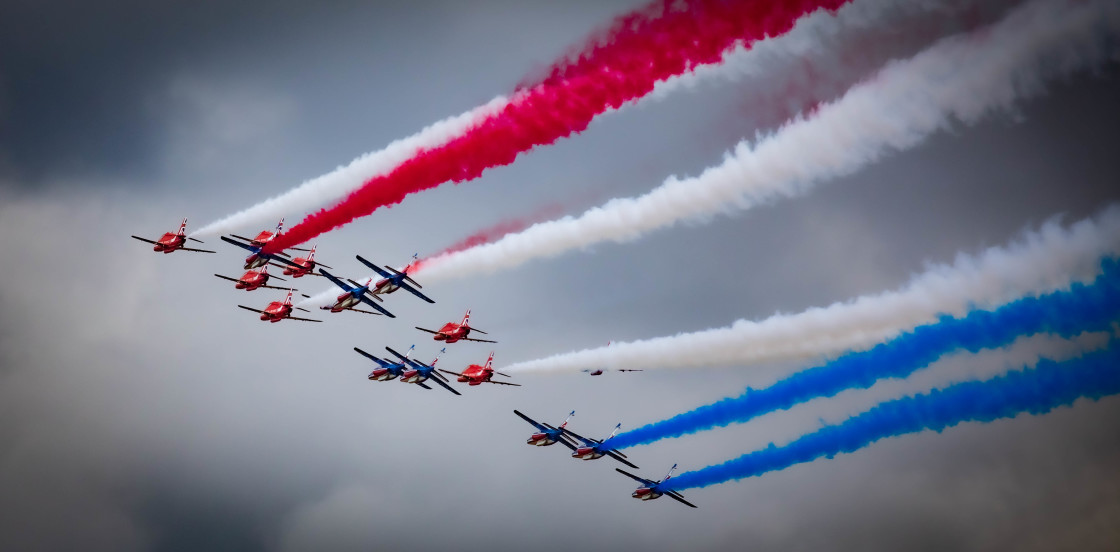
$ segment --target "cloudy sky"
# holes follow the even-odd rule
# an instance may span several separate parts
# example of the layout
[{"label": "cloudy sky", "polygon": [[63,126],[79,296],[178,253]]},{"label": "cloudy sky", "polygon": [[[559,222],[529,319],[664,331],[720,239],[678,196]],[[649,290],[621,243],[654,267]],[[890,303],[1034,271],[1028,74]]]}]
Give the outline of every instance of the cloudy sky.
[{"label": "cloudy sky", "polygon": [[[890,439],[867,449],[761,477],[686,493],[698,511],[667,500],[643,504],[628,497],[634,486],[607,461],[574,462],[561,447],[538,449],[523,444],[533,429],[512,414],[514,408],[553,424],[575,408],[572,429],[589,436],[647,423],[778,378],[800,365],[739,366],[632,374],[518,376],[523,388],[463,388],[463,396],[364,378],[371,365],[351,350],[416,347],[423,360],[439,350],[415,325],[433,327],[473,309],[472,321],[496,339],[496,365],[622,340],[701,330],[901,287],[928,264],[1005,242],[1055,216],[1083,219],[1119,199],[1120,65],[1055,84],[1047,95],[968,129],[960,126],[799,199],[660,233],[628,245],[604,245],[496,275],[426,286],[435,306],[396,293],[386,300],[396,321],[343,312],[320,324],[264,324],[235,305],[261,306],[278,297],[270,291],[241,292],[211,274],[239,275],[241,253],[213,239],[218,255],[157,255],[128,235],[156,237],[188,216],[195,228],[511,90],[636,2],[262,3],[6,2],[0,9],[0,415],[0,547],[7,549],[371,549],[558,550],[575,548],[867,550],[1113,549],[1120,540],[1120,399],[1084,402],[1052,414]],[[432,253],[482,227],[559,203],[572,211],[653,188],[670,174],[691,175],[719,162],[737,140],[771,130],[801,104],[829,98],[893,57],[906,57],[940,36],[992,21],[1010,1],[903,21],[756,77],[710,83],[600,118],[584,134],[535,151],[472,182],[427,192],[319,239],[321,259],[351,278],[366,274],[352,255],[399,266],[413,253]],[[1005,351],[948,357],[909,379],[818,401],[741,426],[635,448],[630,455],[646,477],[659,478],[673,462],[692,470],[797,436],[888,399],[966,377],[997,373],[1039,354],[1066,355],[1101,344],[1101,335],[1071,342],[1025,338]],[[850,62],[816,81],[813,94],[786,94],[804,69],[840,50]],[[453,369],[486,360],[487,344],[458,343],[440,361]],[[324,283],[303,278],[303,291],[321,292]]]}]

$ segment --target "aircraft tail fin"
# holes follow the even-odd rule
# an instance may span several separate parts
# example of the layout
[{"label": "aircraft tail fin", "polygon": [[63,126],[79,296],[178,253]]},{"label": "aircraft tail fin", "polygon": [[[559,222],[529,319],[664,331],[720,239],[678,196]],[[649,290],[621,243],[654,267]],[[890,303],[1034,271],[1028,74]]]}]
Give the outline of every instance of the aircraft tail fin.
[{"label": "aircraft tail fin", "polygon": [[180,236],[184,236],[186,235],[185,228],[187,224],[187,218],[184,218],[181,223],[181,224],[177,233]]},{"label": "aircraft tail fin", "polygon": [[284,302],[285,305],[292,305],[292,297],[294,290],[295,289],[290,289],[287,294],[286,298]]},{"label": "aircraft tail fin", "polygon": [[620,431],[621,423],[618,423],[610,434],[604,441],[608,440],[612,438]]},{"label": "aircraft tail fin", "polygon": [[471,309],[468,309],[465,314],[460,324],[462,326],[469,326],[470,310]]},{"label": "aircraft tail fin", "polygon": [[561,429],[565,428],[568,423],[575,413],[575,411],[574,410],[569,413],[565,420],[559,427]]},{"label": "aircraft tail fin", "polygon": [[673,475],[674,472],[677,468],[677,464],[674,464],[670,469],[666,476],[665,477],[662,481],[666,481],[670,479]]},{"label": "aircraft tail fin", "polygon": [[276,227],[276,231],[275,235],[279,235],[282,231],[283,226],[284,224],[285,218],[281,218]]},{"label": "aircraft tail fin", "polygon": [[438,361],[441,356],[446,352],[446,348],[444,346],[437,354],[430,364],[430,366],[434,367]]}]

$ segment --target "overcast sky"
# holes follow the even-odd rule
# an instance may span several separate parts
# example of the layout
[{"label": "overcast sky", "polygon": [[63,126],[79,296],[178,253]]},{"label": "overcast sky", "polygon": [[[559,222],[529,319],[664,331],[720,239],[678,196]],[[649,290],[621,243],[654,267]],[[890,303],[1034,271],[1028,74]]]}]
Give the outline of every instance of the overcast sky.
[{"label": "overcast sky", "polygon": [[[1050,414],[890,439],[863,450],[761,477],[687,492],[697,511],[668,500],[638,503],[610,459],[577,463],[563,447],[535,448],[523,444],[533,429],[511,413],[514,408],[553,424],[574,408],[573,430],[598,438],[619,421],[628,429],[777,379],[802,365],[739,366],[630,374],[518,376],[524,387],[462,388],[463,395],[364,379],[372,365],[351,350],[416,349],[428,361],[440,347],[412,326],[434,327],[473,309],[472,322],[496,339],[496,366],[604,343],[700,330],[901,287],[927,264],[1002,243],[1056,215],[1072,221],[1095,213],[1120,197],[1120,65],[1054,85],[1050,94],[970,128],[957,128],[798,199],[656,234],[628,245],[602,245],[493,276],[425,286],[435,305],[396,293],[385,300],[398,319],[324,313],[324,324],[265,324],[235,305],[262,306],[282,293],[239,291],[211,274],[240,275],[241,251],[211,239],[216,255],[157,255],[129,234],[157,237],[188,216],[193,229],[508,91],[636,2],[253,3],[5,2],[0,11],[0,426],[0,549],[253,549],[550,550],[591,549],[790,550],[1109,550],[1120,541],[1120,398],[1082,403]],[[353,254],[393,266],[438,250],[479,228],[559,202],[574,211],[613,197],[642,193],[672,174],[693,175],[715,163],[739,140],[772,129],[796,107],[839,92],[886,60],[914,53],[935,37],[990,21],[1008,1],[961,17],[929,16],[840,45],[853,61],[803,95],[786,93],[812,58],[762,76],[707,85],[602,117],[586,131],[466,183],[432,190],[319,239],[319,258],[351,278],[366,274]],[[1026,338],[1006,351],[948,357],[910,379],[818,401],[742,425],[628,451],[645,477],[660,478],[673,462],[694,470],[843,419],[886,399],[967,378],[994,374],[1043,353],[1063,356],[1102,343],[1102,335],[1073,342]],[[458,342],[440,362],[453,370],[486,360],[489,345]],[[325,289],[321,278],[296,283],[309,293]]]}]

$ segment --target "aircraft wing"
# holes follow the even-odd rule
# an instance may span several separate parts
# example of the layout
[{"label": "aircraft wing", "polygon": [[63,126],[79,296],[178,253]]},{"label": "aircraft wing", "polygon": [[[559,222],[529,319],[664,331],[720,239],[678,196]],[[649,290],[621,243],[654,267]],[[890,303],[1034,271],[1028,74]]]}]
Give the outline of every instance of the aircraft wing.
[{"label": "aircraft wing", "polygon": [[698,507],[684,499],[681,494],[673,490],[668,490],[664,492],[665,496],[668,496],[684,504],[693,508],[697,508]]},{"label": "aircraft wing", "polygon": [[616,468],[616,471],[648,487],[656,486],[657,482],[639,477],[623,470],[619,468]]},{"label": "aircraft wing", "polygon": [[351,307],[347,309],[345,309],[350,311],[355,312],[374,315],[380,315],[382,314],[378,312],[368,311],[362,310]]},{"label": "aircraft wing", "polygon": [[512,411],[518,416],[532,425],[542,432],[548,431],[549,429],[534,420],[523,414],[517,410]]},{"label": "aircraft wing", "polygon": [[391,278],[392,275],[376,265],[368,261],[359,255],[356,255],[357,260],[371,269],[381,276],[385,278]]},{"label": "aircraft wing", "polygon": [[181,247],[178,249],[185,251],[195,252],[210,253],[216,253],[216,251],[207,250],[194,248]]},{"label": "aircraft wing", "polygon": [[582,441],[587,445],[594,445],[595,443],[590,439],[588,439],[564,427],[563,432],[577,438]]},{"label": "aircraft wing", "polygon": [[421,331],[437,335],[439,334],[439,332],[419,327],[415,327],[415,329],[421,330]]},{"label": "aircraft wing", "polygon": [[438,369],[439,371],[459,377],[466,377],[463,374],[456,372],[448,370],[440,369]]},{"label": "aircraft wing", "polygon": [[464,340],[476,342],[497,343],[497,341],[488,340],[482,339],[471,338],[467,337],[469,338],[461,338],[461,340]]},{"label": "aircraft wing", "polygon": [[351,288],[343,282],[334,276],[324,270],[320,268],[319,272],[333,283],[345,291],[352,291],[352,288]]},{"label": "aircraft wing", "polygon": [[373,361],[382,367],[386,368],[393,365],[392,364],[372,355],[357,347],[354,347],[354,350],[360,354]]},{"label": "aircraft wing", "polygon": [[285,318],[287,319],[300,321],[317,322],[322,322],[322,320],[309,319],[296,317],[289,316]]},{"label": "aircraft wing", "polygon": [[131,237],[138,240],[152,244],[157,245],[158,245],[158,242],[148,239],[144,238],[134,235],[131,236]]},{"label": "aircraft wing", "polygon": [[494,384],[502,385],[515,386],[521,386],[521,384],[512,383],[499,381],[490,380],[487,382]]},{"label": "aircraft wing", "polygon": [[363,294],[360,298],[361,301],[377,310],[386,316],[391,318],[395,318],[395,315],[394,315],[386,309],[370,299],[367,295]]},{"label": "aircraft wing", "polygon": [[[429,381],[433,381],[456,395],[462,395],[458,391],[453,388],[447,383],[437,377],[429,378]],[[433,371],[433,375],[437,375],[434,373]]]},{"label": "aircraft wing", "polygon": [[238,279],[218,274],[213,275],[222,279],[234,282],[241,282]]},{"label": "aircraft wing", "polygon": [[220,238],[221,240],[239,247],[245,249],[254,253],[259,253],[260,249],[247,244],[236,241],[226,236],[221,236]]},{"label": "aircraft wing", "polygon": [[416,367],[417,365],[425,367],[428,366],[418,362],[401,354],[390,347],[386,346],[385,348],[391,353],[395,356],[399,358],[402,362]]},{"label": "aircraft wing", "polygon": [[261,310],[256,309],[248,307],[242,305],[238,305],[240,308],[258,313],[262,313],[263,315],[263,311]]},{"label": "aircraft wing", "polygon": [[627,460],[620,455],[617,451],[611,450],[604,450],[605,454],[613,458],[626,465],[635,469],[640,469],[640,468]]},{"label": "aircraft wing", "polygon": [[427,302],[434,304],[435,301],[426,296],[416,289],[407,283],[402,281],[399,285],[400,288],[405,290],[409,292]]},{"label": "aircraft wing", "polygon": [[431,387],[427,386],[425,383],[421,382],[416,382],[415,385],[417,385],[425,389],[430,390],[431,390]]},{"label": "aircraft wing", "polygon": [[231,237],[245,241],[250,243],[254,240],[249,239],[249,238],[233,234],[230,234]]}]

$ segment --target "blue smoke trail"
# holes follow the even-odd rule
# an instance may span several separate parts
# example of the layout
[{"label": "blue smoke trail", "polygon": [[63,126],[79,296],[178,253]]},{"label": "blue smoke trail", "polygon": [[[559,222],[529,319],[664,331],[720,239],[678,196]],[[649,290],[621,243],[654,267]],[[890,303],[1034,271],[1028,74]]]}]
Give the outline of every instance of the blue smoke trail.
[{"label": "blue smoke trail", "polygon": [[749,420],[760,415],[790,407],[815,398],[832,396],[847,389],[867,388],[882,378],[904,378],[950,352],[959,351],[975,352],[1007,345],[1020,336],[1047,333],[1070,337],[1086,331],[1108,330],[1113,322],[1120,319],[1120,261],[1110,258],[1102,261],[1103,273],[1090,285],[1074,283],[1070,289],[1035,297],[1023,298],[990,311],[974,310],[962,318],[943,317],[938,322],[916,328],[868,351],[849,353],[831,362],[796,373],[766,388],[758,390],[748,388],[741,396],[728,398],[618,435],[611,440],[612,448],[625,448]]},{"label": "blue smoke trail", "polygon": [[724,463],[685,473],[672,480],[672,488],[677,490],[706,486],[759,475],[823,457],[832,458],[835,454],[856,451],[881,439],[930,429],[938,432],[963,422],[972,421],[986,422],[1013,417],[1021,413],[1044,414],[1058,407],[1069,405],[1079,398],[1097,399],[1120,393],[1120,350],[1113,350],[1110,343],[1109,349],[1064,362],[1041,360],[1036,368],[1011,373],[988,380],[967,382],[922,394],[885,402],[840,424],[826,427],[806,435],[782,447],[771,446]]}]

